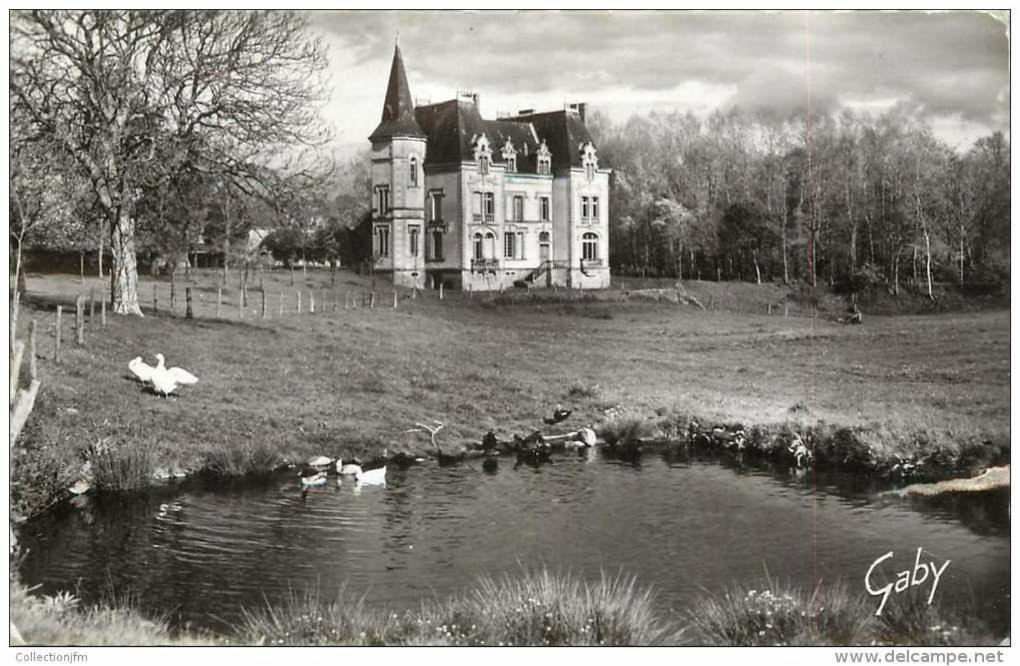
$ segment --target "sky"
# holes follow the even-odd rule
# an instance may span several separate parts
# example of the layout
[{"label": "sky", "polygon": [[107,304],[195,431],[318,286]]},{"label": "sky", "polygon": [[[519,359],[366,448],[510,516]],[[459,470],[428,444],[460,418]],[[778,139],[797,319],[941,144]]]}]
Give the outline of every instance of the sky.
[{"label": "sky", "polygon": [[342,12],[318,11],[311,14],[312,27],[321,34],[330,59],[329,81],[333,93],[323,111],[336,128],[339,151],[368,147],[367,137],[379,121],[395,43],[398,37],[413,97],[436,102],[452,99],[460,89],[478,93],[484,118],[522,109],[555,110],[568,102],[583,101],[621,123],[635,113],[680,111],[705,116],[714,110],[770,108],[782,113],[805,108],[808,100],[815,111],[846,107],[880,113],[896,105],[929,123],[941,139],[964,151],[978,138],[996,130],[1009,131],[1009,51],[1007,18],[976,12],[907,12],[589,11],[547,12],[440,11]]}]

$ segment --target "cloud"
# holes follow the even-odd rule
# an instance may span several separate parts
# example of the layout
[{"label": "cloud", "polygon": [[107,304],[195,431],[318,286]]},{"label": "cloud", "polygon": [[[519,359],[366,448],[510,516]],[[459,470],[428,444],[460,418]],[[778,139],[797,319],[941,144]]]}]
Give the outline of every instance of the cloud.
[{"label": "cloud", "polygon": [[336,79],[344,82],[344,119],[362,128],[350,133],[366,135],[378,119],[379,110],[365,111],[381,102],[397,30],[413,94],[438,100],[452,97],[456,89],[474,89],[495,106],[532,107],[583,99],[601,108],[638,112],[673,109],[707,112],[706,98],[715,107],[772,108],[783,112],[805,108],[809,83],[812,108],[823,111],[851,102],[862,108],[880,108],[891,100],[907,102],[929,118],[958,119],[970,128],[1005,129],[1009,113],[1009,47],[1005,23],[983,12],[809,12],[492,11],[315,12],[311,20],[329,39]]}]

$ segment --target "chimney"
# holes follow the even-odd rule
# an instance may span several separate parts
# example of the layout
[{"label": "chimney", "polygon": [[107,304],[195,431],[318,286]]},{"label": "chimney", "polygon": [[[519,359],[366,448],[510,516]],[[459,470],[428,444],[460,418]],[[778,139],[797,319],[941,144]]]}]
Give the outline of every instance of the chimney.
[{"label": "chimney", "polygon": [[587,103],[577,103],[577,107],[582,123],[586,121],[586,109]]}]

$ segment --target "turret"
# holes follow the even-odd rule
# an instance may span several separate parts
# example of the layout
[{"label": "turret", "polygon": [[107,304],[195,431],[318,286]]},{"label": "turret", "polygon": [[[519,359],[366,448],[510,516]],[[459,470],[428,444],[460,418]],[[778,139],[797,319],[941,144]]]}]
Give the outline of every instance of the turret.
[{"label": "turret", "polygon": [[424,211],[426,186],[423,166],[426,152],[426,136],[415,119],[414,109],[400,50],[398,45],[395,49],[380,123],[368,138],[372,142],[373,230],[373,250],[376,271],[393,272],[393,283],[406,286],[421,286],[424,282]]}]

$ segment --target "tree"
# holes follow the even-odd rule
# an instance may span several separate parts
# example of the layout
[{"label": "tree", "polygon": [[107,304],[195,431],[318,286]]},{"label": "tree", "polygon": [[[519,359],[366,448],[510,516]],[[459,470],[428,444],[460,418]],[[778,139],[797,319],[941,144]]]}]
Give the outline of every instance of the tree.
[{"label": "tree", "polygon": [[38,131],[50,137],[71,155],[98,199],[111,233],[113,311],[142,314],[138,304],[135,215],[144,184],[154,168],[158,145],[164,142],[177,148],[171,153],[187,167],[241,181],[255,177],[261,167],[280,156],[283,147],[314,145],[328,138],[318,121],[315,105],[323,95],[316,78],[326,65],[320,43],[307,35],[305,19],[297,13],[274,11],[241,12],[205,11],[61,10],[12,13],[12,59],[10,83],[13,101]]}]

